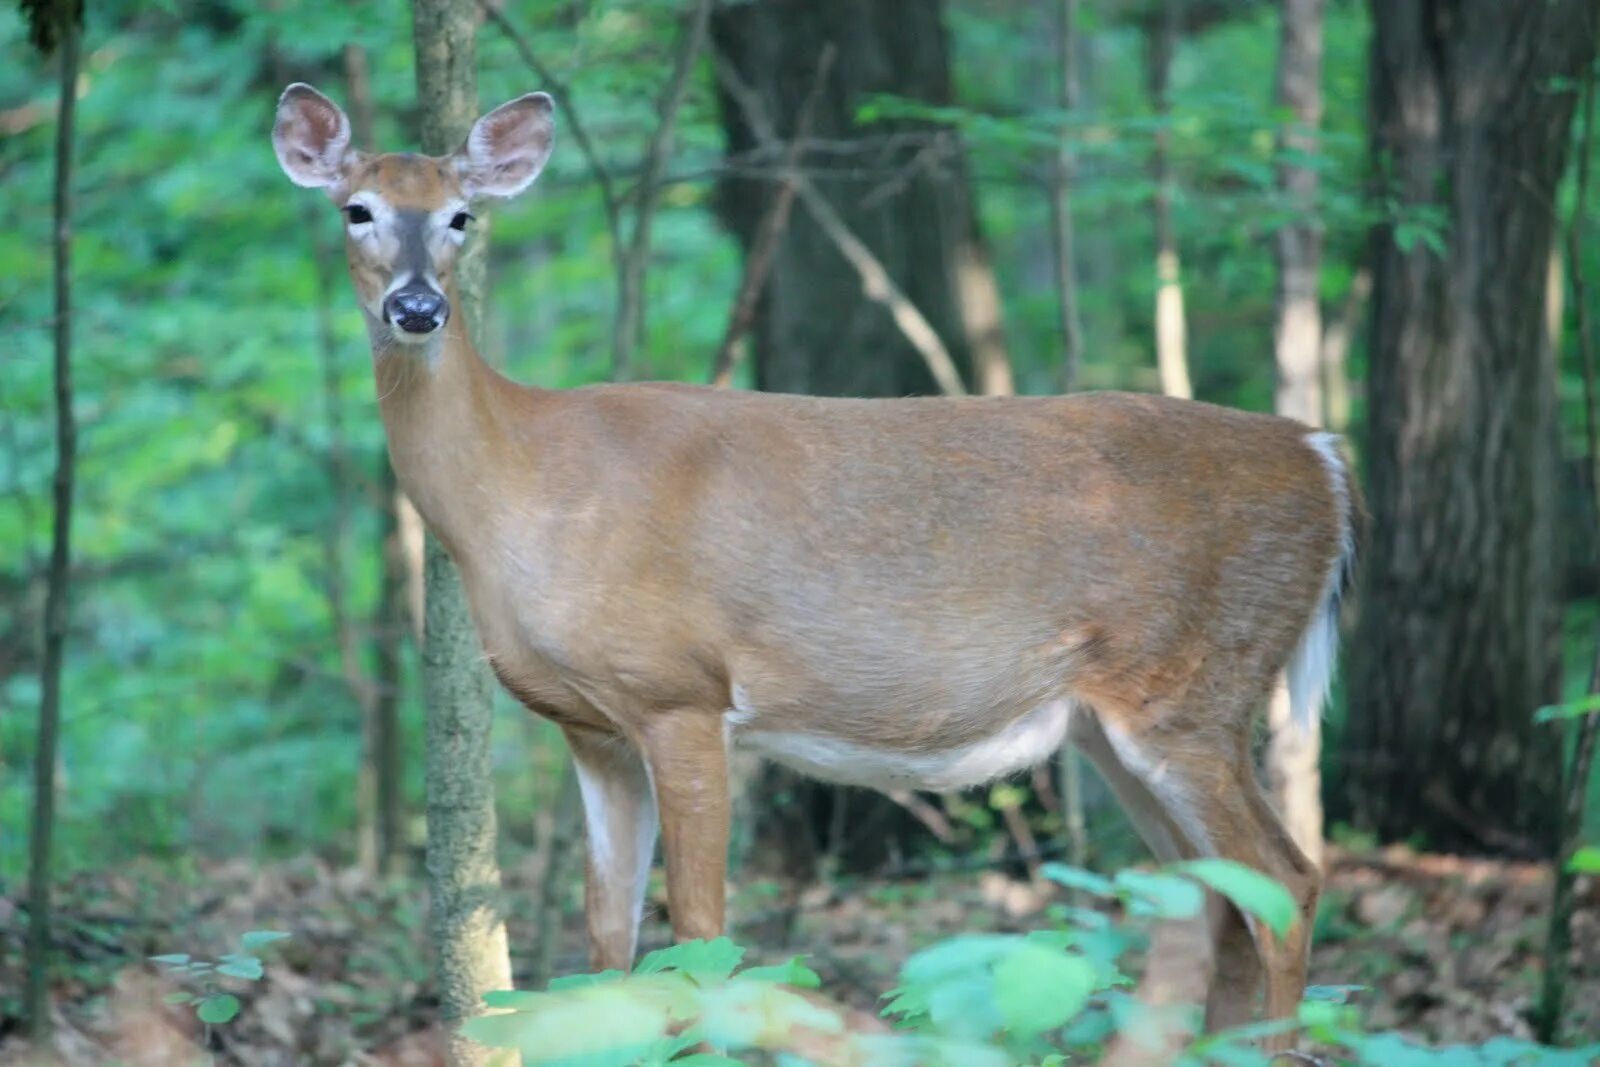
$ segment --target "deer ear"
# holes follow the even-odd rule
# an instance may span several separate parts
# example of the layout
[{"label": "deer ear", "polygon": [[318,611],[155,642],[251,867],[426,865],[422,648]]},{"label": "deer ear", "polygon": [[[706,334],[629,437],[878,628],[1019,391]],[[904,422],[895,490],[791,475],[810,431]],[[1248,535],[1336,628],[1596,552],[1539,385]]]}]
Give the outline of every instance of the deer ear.
[{"label": "deer ear", "polygon": [[554,103],[548,94],[535,91],[495,108],[476,121],[464,145],[453,157],[467,197],[512,197],[522,192],[538,177],[551,153],[554,133]]},{"label": "deer ear", "polygon": [[331,100],[306,83],[296,83],[289,86],[280,97],[272,137],[274,148],[281,166],[291,181],[298,185],[313,188],[328,188],[338,184],[344,175],[347,159],[350,154],[351,126],[344,112]]}]

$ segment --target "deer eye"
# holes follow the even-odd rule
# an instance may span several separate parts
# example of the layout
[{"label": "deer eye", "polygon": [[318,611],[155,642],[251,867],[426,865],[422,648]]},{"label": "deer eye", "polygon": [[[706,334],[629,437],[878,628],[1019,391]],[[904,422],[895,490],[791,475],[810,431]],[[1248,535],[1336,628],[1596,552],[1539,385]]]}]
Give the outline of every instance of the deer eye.
[{"label": "deer eye", "polygon": [[360,204],[350,204],[345,207],[344,211],[350,224],[354,225],[373,222],[373,217],[368,208]]},{"label": "deer eye", "polygon": [[470,212],[462,211],[455,214],[452,218],[449,224],[450,228],[459,231],[463,231],[467,228],[468,222],[475,217]]}]

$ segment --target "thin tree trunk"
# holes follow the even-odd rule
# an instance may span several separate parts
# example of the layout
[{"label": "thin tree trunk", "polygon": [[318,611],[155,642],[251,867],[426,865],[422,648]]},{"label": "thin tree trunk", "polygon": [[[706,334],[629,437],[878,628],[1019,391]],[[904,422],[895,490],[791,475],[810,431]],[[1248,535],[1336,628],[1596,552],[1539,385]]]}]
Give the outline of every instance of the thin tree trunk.
[{"label": "thin tree trunk", "polygon": [[634,376],[637,350],[643,340],[645,320],[645,277],[649,258],[652,226],[659,193],[659,181],[670,153],[677,120],[692,71],[706,37],[712,0],[697,0],[674,60],[674,67],[658,103],[656,128],[647,147],[635,193],[634,227],[627,252],[618,263],[618,303],[613,324],[613,379],[620,381]]},{"label": "thin tree trunk", "polygon": [[[1072,146],[1072,133],[1064,127],[1061,133],[1053,168],[1050,198],[1057,305],[1063,348],[1061,382],[1063,392],[1073,392],[1077,387],[1083,355],[1083,331],[1079,300],[1071,194],[1076,172],[1076,158]],[[1082,758],[1073,745],[1064,745],[1058,757],[1065,843],[1071,864],[1081,867],[1087,862],[1088,849],[1082,780]],[[1077,21],[1079,0],[1057,0],[1056,29],[1057,102],[1065,115],[1075,118],[1081,97],[1078,64],[1078,34]]]},{"label": "thin tree trunk", "polygon": [[1339,314],[1326,327],[1322,338],[1320,358],[1325,406],[1325,425],[1335,432],[1342,434],[1348,429],[1350,418],[1350,386],[1347,366],[1352,340],[1360,326],[1372,286],[1371,271],[1363,263],[1354,274]]},{"label": "thin tree trunk", "polygon": [[1156,243],[1156,272],[1155,327],[1158,367],[1163,393],[1184,398],[1193,397],[1187,358],[1186,317],[1181,279],[1181,263],[1172,216],[1174,180],[1170,156],[1170,75],[1179,35],[1179,0],[1165,0],[1158,19],[1147,31],[1147,54],[1149,94],[1159,123],[1153,137],[1152,168],[1155,190],[1153,208]]},{"label": "thin tree trunk", "polygon": [[1559,628],[1556,594],[1554,365],[1545,334],[1547,264],[1556,233],[1555,196],[1567,159],[1575,93],[1550,91],[1561,80],[1574,85],[1594,58],[1600,14],[1591,0],[1506,5],[1495,0],[1398,4],[1373,0],[1372,155],[1381,162],[1401,218],[1423,205],[1443,206],[1448,223],[1442,253],[1423,240],[1400,247],[1393,219],[1375,229],[1372,241],[1374,307],[1369,362],[1367,471],[1373,520],[1351,671],[1350,772],[1345,796],[1354,823],[1390,839],[1422,835],[1437,848],[1554,853],[1559,749],[1555,733],[1532,723],[1533,710],[1558,692]]},{"label": "thin tree trunk", "polygon": [[[491,753],[492,683],[483,661],[459,576],[444,549],[430,535],[426,547],[423,670],[426,699],[427,865],[430,900],[430,923],[442,1017],[448,1028],[448,1054],[452,1065],[472,1065],[506,1062],[515,1058],[494,1054],[459,1035],[456,1023],[481,1012],[484,992],[512,987],[507,942],[501,911],[501,878],[496,856],[496,824]],[[475,82],[476,4],[471,0],[414,0],[414,27],[422,151],[441,156],[462,144],[478,113]],[[457,263],[457,278],[467,324],[476,336],[483,331],[488,215],[481,207],[476,239],[469,242]]]},{"label": "thin tree trunk", "polygon": [[[1076,389],[1083,356],[1083,331],[1079,300],[1071,194],[1076,174],[1076,157],[1072,145],[1072,133],[1064,127],[1061,133],[1053,168],[1050,194],[1055,278],[1058,297],[1058,315],[1063,347],[1062,392],[1071,392]],[[1056,60],[1057,64],[1057,102],[1065,116],[1075,117],[1081,96],[1077,57],[1078,45],[1077,17],[1080,0],[1057,0]]]},{"label": "thin tree trunk", "polygon": [[69,608],[70,551],[76,436],[71,369],[71,233],[74,125],[81,34],[75,5],[60,4],[57,27],[60,71],[56,148],[54,207],[55,395],[57,419],[57,466],[53,481],[54,523],[44,618],[44,646],[41,669],[41,697],[35,761],[34,806],[30,844],[26,1005],[29,1033],[41,1045],[51,1031],[50,979],[53,833],[55,820],[55,774],[59,733],[62,675]]},{"label": "thin tree trunk", "polygon": [[528,975],[528,987],[537,990],[545,988],[554,975],[554,962],[563,929],[568,893],[578,866],[575,861],[582,851],[578,846],[583,834],[581,796],[574,764],[566,757],[546,840],[542,843],[545,857],[536,913],[537,928]]},{"label": "thin tree trunk", "polygon": [[[1277,383],[1275,406],[1277,413],[1316,426],[1322,419],[1320,350],[1322,338],[1319,292],[1321,229],[1317,216],[1318,176],[1314,167],[1287,157],[1278,164],[1278,188],[1296,217],[1277,231],[1275,245],[1278,276],[1274,331]],[[1313,715],[1293,722],[1286,683],[1281,677],[1270,702],[1267,776],[1271,792],[1293,838],[1314,864],[1321,865],[1323,824],[1320,769],[1320,717]],[[1309,157],[1317,151],[1322,111],[1323,0],[1284,0],[1275,101],[1292,116],[1279,133],[1279,152]]]},{"label": "thin tree trunk", "polygon": [[[1600,731],[1600,712],[1581,717],[1574,725],[1574,753],[1566,780],[1546,951],[1543,988],[1534,1019],[1539,1040],[1553,1044],[1559,1040],[1561,1015],[1569,975],[1575,876],[1567,867],[1581,842],[1588,788]],[[1600,501],[1600,397],[1583,264],[1583,240],[1593,140],[1595,75],[1591,67],[1583,80],[1581,133],[1578,142],[1576,203],[1567,236],[1567,250],[1584,389],[1585,425],[1591,490]],[[1597,644],[1588,693],[1600,693],[1600,640]]]}]

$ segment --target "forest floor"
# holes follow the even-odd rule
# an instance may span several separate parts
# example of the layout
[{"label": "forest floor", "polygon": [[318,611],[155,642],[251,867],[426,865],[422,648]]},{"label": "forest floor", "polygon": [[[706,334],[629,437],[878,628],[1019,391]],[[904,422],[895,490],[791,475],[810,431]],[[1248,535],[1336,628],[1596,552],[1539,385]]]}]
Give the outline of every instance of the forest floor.
[{"label": "forest floor", "polygon": [[[264,951],[267,975],[258,983],[230,983],[245,1004],[239,1016],[210,1035],[216,1063],[259,1065],[348,1064],[426,1067],[442,1062],[428,975],[424,893],[406,879],[374,880],[356,871],[304,861],[258,868],[239,862],[203,865],[184,874],[125,869],[74,878],[60,893],[56,935],[64,963],[55,983],[56,1065],[197,1063],[194,1010],[162,1003],[175,988],[146,957],[180,951],[213,958],[237,949],[239,935],[253,929],[283,930],[292,936]],[[1541,970],[1550,876],[1548,867],[1427,855],[1396,848],[1373,852],[1333,852],[1312,969],[1313,983],[1367,986],[1358,997],[1372,1029],[1398,1029],[1430,1042],[1476,1042],[1497,1035],[1525,1036]],[[748,922],[737,934],[763,962],[806,951],[829,995],[871,1011],[905,957],[926,944],[964,931],[1032,929],[1045,924],[1044,908],[1058,897],[1053,889],[990,871],[910,881],[861,881],[810,890],[786,939],[772,922]],[[1600,879],[1580,880],[1567,1034],[1594,1039],[1600,1027]],[[25,1064],[18,1014],[25,925],[18,900],[0,893],[0,1064]],[[528,945],[533,939],[531,862],[507,870],[511,944]],[[583,969],[581,915],[572,914],[554,961],[558,972]],[[658,907],[643,933],[646,948],[666,942]],[[768,915],[757,900],[742,900],[744,915]]]}]

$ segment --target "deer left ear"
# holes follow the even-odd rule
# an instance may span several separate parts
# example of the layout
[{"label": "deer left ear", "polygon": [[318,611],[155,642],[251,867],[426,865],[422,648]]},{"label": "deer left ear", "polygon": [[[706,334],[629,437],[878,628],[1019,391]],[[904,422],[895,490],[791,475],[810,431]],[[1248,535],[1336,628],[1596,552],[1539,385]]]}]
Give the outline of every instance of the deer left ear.
[{"label": "deer left ear", "polygon": [[465,145],[453,157],[467,197],[511,197],[523,192],[538,176],[551,154],[554,131],[554,103],[548,94],[535,91],[500,106],[478,119],[470,132]]},{"label": "deer left ear", "polygon": [[298,185],[314,188],[330,188],[341,182],[350,153],[351,126],[343,111],[328,98],[309,85],[295,82],[286,89],[279,100],[272,136],[273,145],[281,166],[290,179]]}]

